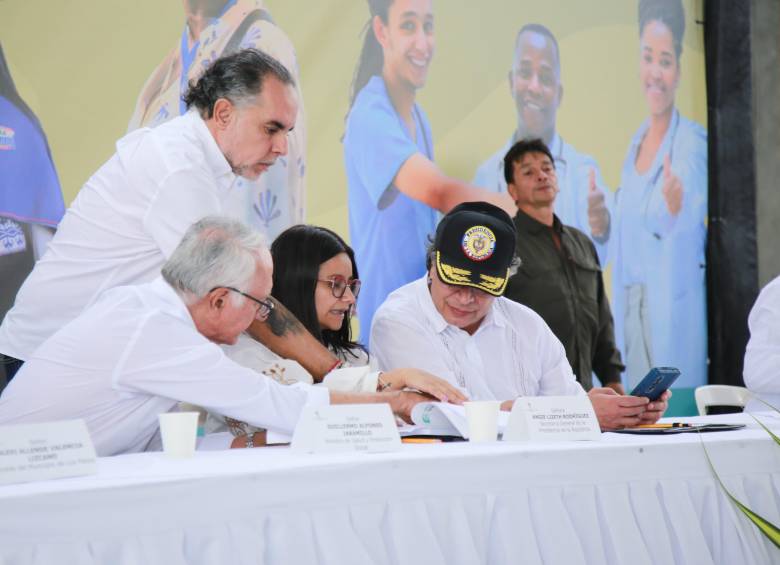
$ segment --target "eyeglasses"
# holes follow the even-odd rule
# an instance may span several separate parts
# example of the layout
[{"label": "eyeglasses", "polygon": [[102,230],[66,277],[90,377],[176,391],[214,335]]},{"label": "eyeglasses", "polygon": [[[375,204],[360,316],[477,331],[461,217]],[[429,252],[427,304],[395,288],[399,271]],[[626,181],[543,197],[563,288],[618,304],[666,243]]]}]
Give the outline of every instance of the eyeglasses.
[{"label": "eyeglasses", "polygon": [[265,320],[274,308],[273,302],[265,300],[266,301],[258,299],[248,294],[233,287],[224,286],[226,287],[215,287],[209,292],[222,288],[235,292],[249,299],[259,305],[259,307],[256,313],[256,318],[259,320]]},{"label": "eyeglasses", "polygon": [[361,281],[358,279],[353,279],[347,280],[341,276],[337,275],[330,279],[323,280],[318,278],[318,282],[326,283],[331,286],[332,293],[335,298],[342,298],[348,286],[355,299],[358,295],[361,287]]}]

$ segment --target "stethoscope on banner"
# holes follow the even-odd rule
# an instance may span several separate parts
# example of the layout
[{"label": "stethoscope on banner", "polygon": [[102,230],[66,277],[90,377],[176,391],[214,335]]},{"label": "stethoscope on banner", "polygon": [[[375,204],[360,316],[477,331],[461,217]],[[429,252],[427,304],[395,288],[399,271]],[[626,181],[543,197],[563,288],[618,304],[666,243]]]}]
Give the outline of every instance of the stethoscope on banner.
[{"label": "stethoscope on banner", "polygon": [[[643,200],[643,218],[647,219],[651,199],[650,196],[654,187],[657,183],[663,173],[663,154],[661,154],[661,147],[659,147],[659,152],[656,156],[656,161],[661,155],[661,161],[654,172],[647,181],[643,192],[649,195]],[[673,160],[673,153],[679,122],[679,113],[675,112],[669,138],[669,148],[668,153],[670,164]],[[619,197],[622,187],[618,187],[615,193],[615,209],[619,210]],[[652,235],[657,239],[661,240],[661,235],[655,231],[651,231]],[[636,160],[636,150],[633,153],[633,159]]]},{"label": "stethoscope on banner", "polygon": [[425,155],[429,160],[433,161],[433,155],[431,147],[429,141],[427,133],[424,127],[424,123],[420,114],[419,107],[414,103],[413,109],[415,116],[416,123],[418,130],[418,134],[422,135],[424,146],[425,151]]},{"label": "stethoscope on banner", "polygon": [[[668,154],[670,165],[670,167],[673,160],[673,153],[679,120],[679,114],[675,112],[673,120],[672,128],[669,139],[669,147]],[[657,169],[648,183],[645,189],[648,194],[652,194],[653,187],[655,187],[663,172],[663,164],[664,158],[661,154],[661,161]],[[648,211],[651,199],[649,196],[644,199],[644,207],[643,216],[647,223]],[[658,233],[653,231],[652,233],[655,238],[660,240],[662,236]]]}]

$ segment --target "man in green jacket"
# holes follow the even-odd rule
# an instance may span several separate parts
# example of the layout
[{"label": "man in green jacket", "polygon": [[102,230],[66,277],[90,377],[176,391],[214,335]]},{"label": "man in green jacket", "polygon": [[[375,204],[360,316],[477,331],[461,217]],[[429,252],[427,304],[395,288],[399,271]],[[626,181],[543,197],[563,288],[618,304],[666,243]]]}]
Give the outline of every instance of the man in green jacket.
[{"label": "man in green jacket", "polygon": [[504,296],[534,309],[546,322],[564,346],[568,360],[578,380],[587,391],[593,386],[592,377],[594,372],[603,385],[624,394],[621,377],[624,366],[615,343],[612,314],[605,293],[600,264],[594,245],[584,233],[570,226],[563,225],[553,211],[558,188],[554,160],[548,147],[539,139],[517,141],[504,157],[504,172],[508,191],[519,209],[514,221],[518,233],[516,253],[522,260],[521,268],[510,280]]}]

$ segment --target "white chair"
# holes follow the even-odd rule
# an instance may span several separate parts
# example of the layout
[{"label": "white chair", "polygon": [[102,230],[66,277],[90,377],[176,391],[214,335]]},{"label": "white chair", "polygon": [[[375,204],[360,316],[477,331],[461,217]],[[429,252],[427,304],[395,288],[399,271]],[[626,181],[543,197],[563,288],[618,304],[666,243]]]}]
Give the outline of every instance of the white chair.
[{"label": "white chair", "polygon": [[712,406],[733,406],[743,408],[747,403],[751,399],[752,395],[748,389],[744,387],[725,385],[706,385],[695,388],[695,399],[699,415],[707,415],[707,407]]}]

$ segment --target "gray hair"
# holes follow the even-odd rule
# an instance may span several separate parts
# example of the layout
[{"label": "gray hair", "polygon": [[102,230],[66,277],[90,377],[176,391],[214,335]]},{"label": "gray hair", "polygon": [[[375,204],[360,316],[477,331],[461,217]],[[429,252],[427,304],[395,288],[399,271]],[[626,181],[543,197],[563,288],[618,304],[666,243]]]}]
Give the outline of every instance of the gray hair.
[{"label": "gray hair", "polygon": [[[254,277],[258,262],[267,248],[264,236],[236,220],[218,216],[207,216],[192,225],[187,231],[177,247],[162,269],[162,276],[186,302],[201,298],[216,287],[234,287],[244,291]],[[244,300],[243,296],[232,292],[233,299],[237,305]]]},{"label": "gray hair", "polygon": [[[436,252],[434,240],[429,236],[426,249],[426,271],[429,271],[431,267],[435,262],[435,254]],[[522,264],[520,256],[514,255],[508,268],[508,277],[514,276],[518,271]]]},{"label": "gray hair", "polygon": [[193,106],[197,108],[202,118],[207,119],[212,117],[215,103],[223,97],[235,105],[242,105],[250,102],[259,95],[266,77],[270,75],[275,77],[284,84],[294,86],[295,82],[287,68],[268,54],[253,48],[249,48],[216,59],[204,72],[197,81],[190,81],[188,91],[181,97],[188,109]]}]

